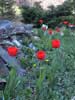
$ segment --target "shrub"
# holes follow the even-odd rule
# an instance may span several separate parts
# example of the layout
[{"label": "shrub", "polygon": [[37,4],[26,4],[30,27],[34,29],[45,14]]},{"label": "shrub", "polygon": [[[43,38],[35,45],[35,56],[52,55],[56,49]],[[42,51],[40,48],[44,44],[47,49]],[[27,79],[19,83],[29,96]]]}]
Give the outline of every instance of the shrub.
[{"label": "shrub", "polygon": [[37,27],[41,26],[38,24],[38,20],[42,18],[44,21],[44,25],[45,23],[49,25],[47,26],[54,28],[56,26],[62,21],[67,19],[69,21],[74,22],[75,19],[74,18],[72,15],[72,9],[71,4],[67,1],[66,0],[63,4],[56,7],[52,6],[54,5],[49,6],[49,9],[45,11],[42,9],[39,3],[37,3],[32,7],[31,8],[27,7],[22,7],[22,13],[24,20],[25,23],[34,23],[38,26]]},{"label": "shrub", "polygon": [[24,18],[24,22],[27,23],[34,23],[35,24],[36,22],[36,25],[38,21],[41,17],[42,18],[44,12],[42,8],[40,7],[42,6],[38,6],[36,3],[34,6],[29,8],[30,7],[23,7],[21,8],[23,17]]}]

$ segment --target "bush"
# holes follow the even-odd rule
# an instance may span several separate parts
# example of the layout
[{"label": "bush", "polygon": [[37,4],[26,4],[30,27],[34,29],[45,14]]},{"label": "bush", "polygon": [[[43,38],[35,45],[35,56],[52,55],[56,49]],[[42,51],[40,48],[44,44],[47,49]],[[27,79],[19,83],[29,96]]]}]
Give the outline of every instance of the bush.
[{"label": "bush", "polygon": [[21,8],[23,17],[24,18],[24,22],[27,23],[37,23],[40,18],[42,18],[43,14],[44,13],[42,8],[40,7],[35,6],[30,8],[28,7],[23,7]]},{"label": "bush", "polygon": [[67,1],[63,3],[63,4],[56,7],[53,6],[53,5],[49,7],[49,9],[45,11],[43,10],[39,4],[40,3],[37,3],[33,6],[35,7],[28,8],[30,7],[22,7],[22,13],[24,20],[25,23],[32,23],[36,24],[37,27],[41,26],[38,24],[38,20],[41,19],[45,20],[44,21],[44,23],[48,24],[48,26],[53,28],[58,25],[58,24],[64,20],[67,20],[71,22],[74,22],[75,19],[74,18],[72,15],[72,9],[71,4]]}]

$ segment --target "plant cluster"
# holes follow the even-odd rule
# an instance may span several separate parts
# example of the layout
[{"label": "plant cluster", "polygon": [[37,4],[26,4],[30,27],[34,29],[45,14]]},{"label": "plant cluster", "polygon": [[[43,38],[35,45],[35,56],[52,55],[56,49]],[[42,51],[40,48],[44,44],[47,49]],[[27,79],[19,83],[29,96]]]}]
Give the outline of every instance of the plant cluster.
[{"label": "plant cluster", "polygon": [[[74,87],[75,81],[75,43],[74,45],[75,37],[75,32],[70,29],[66,28],[65,26],[66,26],[68,22],[66,21],[62,23],[66,24],[64,26],[65,28],[63,30],[58,27],[54,30],[52,29],[48,29],[48,26],[46,25],[42,25],[40,29],[37,29],[38,33],[39,38],[40,36],[40,41],[32,40],[32,42],[37,49],[38,50],[34,50],[32,47],[28,48],[23,47],[23,51],[26,55],[25,58],[21,59],[22,64],[27,73],[26,74],[24,77],[18,77],[15,70],[13,68],[10,72],[9,77],[7,77],[7,83],[4,92],[4,96],[5,100],[43,100],[70,100],[75,94],[75,85]],[[44,23],[43,22],[41,19],[40,24]]]},{"label": "plant cluster", "polygon": [[21,9],[23,18],[24,18],[23,22],[28,23],[33,23],[37,25],[37,27],[40,27],[40,23],[39,25],[38,20],[42,18],[44,20],[44,24],[46,24],[50,27],[54,28],[55,26],[59,25],[60,22],[66,20],[67,20],[73,23],[74,25],[75,23],[74,24],[75,19],[74,14],[71,12],[75,11],[74,3],[73,2],[75,1],[69,2],[71,1],[67,0],[61,5],[59,5],[56,7],[52,5],[48,7],[48,11],[47,9],[46,11],[41,8],[40,3],[37,4],[39,5],[34,5],[34,6],[30,8],[28,7],[22,7]]}]

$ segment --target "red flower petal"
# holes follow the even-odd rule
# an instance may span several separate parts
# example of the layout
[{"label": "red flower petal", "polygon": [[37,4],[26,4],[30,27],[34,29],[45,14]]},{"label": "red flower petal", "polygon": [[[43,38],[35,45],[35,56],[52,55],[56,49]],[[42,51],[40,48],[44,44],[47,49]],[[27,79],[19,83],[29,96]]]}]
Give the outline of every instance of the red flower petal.
[{"label": "red flower petal", "polygon": [[60,28],[56,28],[56,32],[60,32]]},{"label": "red flower petal", "polygon": [[52,41],[52,48],[59,48],[60,46],[60,40],[56,39],[55,39],[53,40]]},{"label": "red flower petal", "polygon": [[64,21],[63,24],[68,25],[70,23],[68,21]]},{"label": "red flower petal", "polygon": [[8,54],[11,56],[16,56],[18,51],[18,48],[14,47],[15,46],[11,46],[7,48]]},{"label": "red flower petal", "polygon": [[41,19],[38,21],[40,25],[41,24],[43,23],[43,19]]},{"label": "red flower petal", "polygon": [[44,60],[46,56],[46,55],[45,51],[40,50],[40,52],[39,50],[36,54],[36,57],[40,60]]},{"label": "red flower petal", "polygon": [[75,27],[75,25],[73,24],[68,24],[69,27]]},{"label": "red flower petal", "polygon": [[47,30],[46,27],[42,27],[42,30],[45,31]]},{"label": "red flower petal", "polygon": [[52,35],[53,33],[52,29],[49,29],[48,32],[48,34]]}]

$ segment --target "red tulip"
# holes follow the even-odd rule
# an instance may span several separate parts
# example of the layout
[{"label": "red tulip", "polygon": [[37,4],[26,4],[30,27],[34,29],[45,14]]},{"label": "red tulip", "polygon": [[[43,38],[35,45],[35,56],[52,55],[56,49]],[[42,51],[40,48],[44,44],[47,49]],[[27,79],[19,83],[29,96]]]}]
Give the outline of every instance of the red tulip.
[{"label": "red tulip", "polygon": [[8,54],[11,56],[16,56],[18,51],[18,48],[14,47],[15,46],[11,46],[7,48]]},{"label": "red tulip", "polygon": [[43,19],[40,19],[39,22],[39,24],[42,24],[43,23]]},{"label": "red tulip", "polygon": [[60,40],[56,39],[55,39],[53,40],[52,41],[52,48],[59,48],[60,46]]},{"label": "red tulip", "polygon": [[52,29],[49,29],[48,32],[48,34],[52,35],[53,33]]},{"label": "red tulip", "polygon": [[36,57],[40,60],[44,60],[46,56],[46,55],[45,51],[41,50],[36,53]]},{"label": "red tulip", "polygon": [[68,25],[70,23],[68,21],[64,21],[63,24]]},{"label": "red tulip", "polygon": [[56,28],[56,32],[60,32],[60,28]]}]

